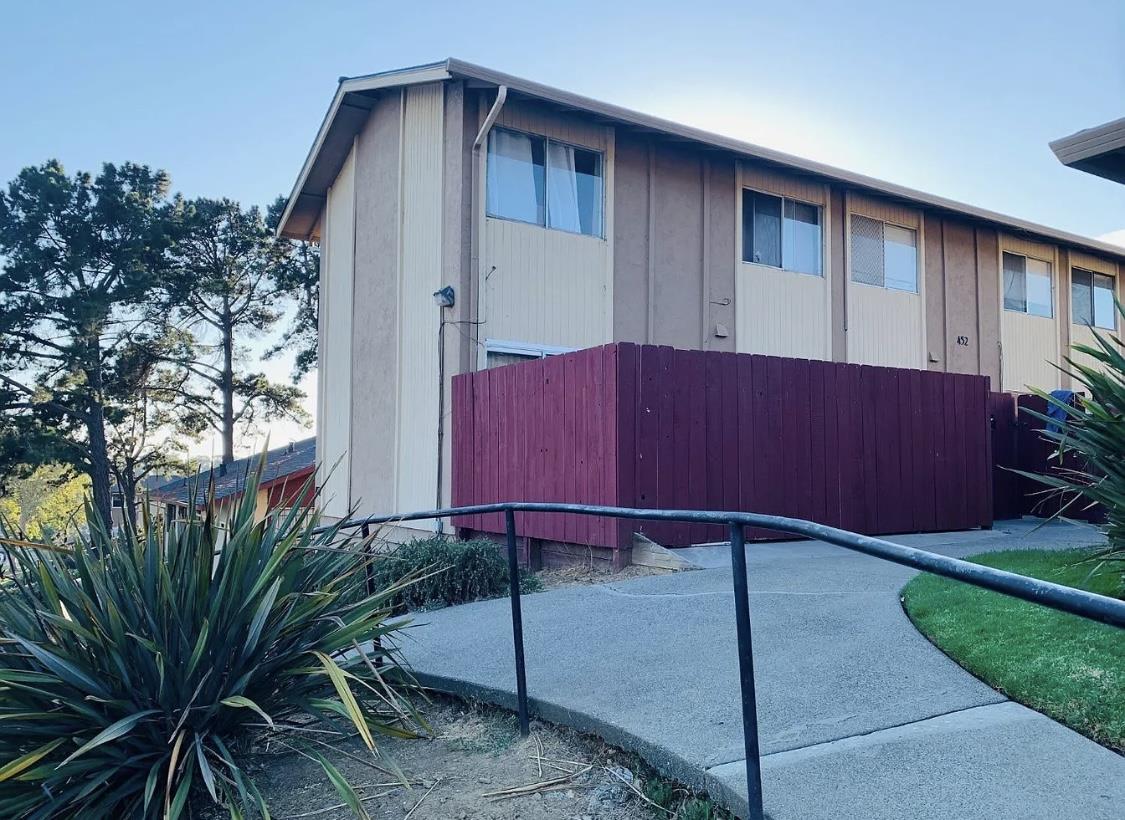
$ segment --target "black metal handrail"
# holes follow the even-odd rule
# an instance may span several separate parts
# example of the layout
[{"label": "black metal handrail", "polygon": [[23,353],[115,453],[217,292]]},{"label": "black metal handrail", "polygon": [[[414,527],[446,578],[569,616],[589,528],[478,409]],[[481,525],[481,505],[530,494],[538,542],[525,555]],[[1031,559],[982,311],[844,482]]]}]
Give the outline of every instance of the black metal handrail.
[{"label": "black metal handrail", "polygon": [[822,541],[885,560],[985,588],[1101,623],[1125,629],[1125,601],[906,546],[801,519],[742,512],[646,509],[546,502],[502,502],[347,520],[313,530],[319,533],[359,528],[366,538],[372,526],[409,521],[495,513],[504,514],[508,557],[519,720],[522,735],[529,735],[528,699],[526,682],[515,513],[562,513],[636,520],[657,520],[728,525],[730,537],[749,812],[751,820],[764,819],[744,529],[748,526]]}]

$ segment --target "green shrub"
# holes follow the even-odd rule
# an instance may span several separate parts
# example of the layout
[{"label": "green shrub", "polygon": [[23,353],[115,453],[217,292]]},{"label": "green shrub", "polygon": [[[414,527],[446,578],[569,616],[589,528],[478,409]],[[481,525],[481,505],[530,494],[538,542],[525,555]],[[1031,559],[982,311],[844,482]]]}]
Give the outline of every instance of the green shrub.
[{"label": "green shrub", "polygon": [[[412,540],[376,560],[373,566],[373,577],[376,588],[390,586],[407,577],[415,579],[413,583],[400,589],[393,602],[398,610],[416,610],[454,605],[506,595],[510,586],[507,558],[500,545],[487,539],[462,541],[441,537]],[[541,588],[538,579],[533,575],[521,574],[521,592],[533,592]]]},{"label": "green shrub", "polygon": [[670,781],[656,776],[645,779],[643,786],[643,793],[646,798],[658,806],[667,809],[671,807],[676,797],[674,785]]},{"label": "green shrub", "polygon": [[[1080,497],[1076,504],[1099,504],[1105,509],[1109,548],[1099,555],[1099,560],[1112,562],[1120,572],[1125,572],[1125,414],[1125,349],[1117,336],[1094,329],[1095,345],[1075,344],[1073,350],[1089,358],[1067,357],[1065,371],[1071,375],[1077,390],[1086,394],[1073,406],[1041,390],[1034,391],[1064,413],[1066,421],[1058,430],[1045,430],[1042,435],[1058,444],[1057,460],[1061,463],[1065,455],[1073,454],[1081,467],[1077,469],[1058,468],[1048,475],[1023,473],[1065,496],[1076,493]],[[1117,302],[1117,311],[1125,318],[1125,309]],[[1032,413],[1043,421],[1052,421],[1042,414]]]},{"label": "green shrub", "polygon": [[[353,790],[318,751],[329,742],[356,733],[374,754],[376,732],[411,736],[420,724],[406,698],[413,685],[397,664],[393,636],[403,623],[389,621],[389,600],[401,591],[394,584],[371,598],[364,595],[365,565],[337,532],[313,534],[314,515],[298,511],[254,524],[256,479],[252,479],[227,530],[219,528],[210,517],[173,524],[168,532],[108,534],[102,523],[92,522],[89,538],[67,553],[8,546],[15,570],[0,588],[0,816],[8,818],[178,817],[192,796],[224,805],[235,819],[249,812],[268,816],[254,781],[237,761],[251,740],[266,735],[275,748],[293,748],[320,761],[333,785],[361,817],[366,816]],[[356,648],[374,640],[380,648],[365,655]]]},{"label": "green shrub", "polygon": [[692,798],[685,801],[678,810],[675,816],[677,820],[713,820],[714,816],[714,809],[713,805],[710,801],[705,799]]}]

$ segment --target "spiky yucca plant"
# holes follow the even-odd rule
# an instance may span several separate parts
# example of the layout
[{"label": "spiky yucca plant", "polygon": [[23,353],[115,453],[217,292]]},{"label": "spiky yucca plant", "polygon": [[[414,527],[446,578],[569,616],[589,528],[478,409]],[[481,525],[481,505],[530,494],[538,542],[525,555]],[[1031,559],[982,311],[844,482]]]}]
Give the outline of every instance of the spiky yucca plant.
[{"label": "spiky yucca plant", "polygon": [[[1125,348],[1118,336],[1093,329],[1094,345],[1074,344],[1073,349],[1077,355],[1066,357],[1064,371],[1070,374],[1077,390],[1085,394],[1074,406],[1042,390],[1033,391],[1064,414],[1065,423],[1042,431],[1045,437],[1056,443],[1055,468],[1048,474],[1023,473],[1064,498],[1062,514],[1073,504],[1100,505],[1106,513],[1105,529],[1110,546],[1099,555],[1100,560],[1111,562],[1125,573],[1125,354]],[[1063,467],[1066,457],[1072,455],[1079,468]],[[1043,422],[1055,421],[1046,415],[1032,412]],[[1116,306],[1119,315],[1125,319],[1125,309],[1119,301]]]},{"label": "spiky yucca plant", "polygon": [[338,739],[357,734],[374,754],[376,733],[411,736],[421,724],[407,701],[412,684],[398,663],[392,637],[406,622],[389,620],[388,601],[402,590],[398,583],[367,597],[362,547],[333,530],[315,534],[316,515],[299,509],[255,524],[256,477],[251,476],[241,502],[224,528],[209,514],[138,534],[125,531],[112,536],[93,518],[89,536],[65,552],[16,543],[9,528],[5,546],[11,562],[0,585],[0,818],[177,818],[193,794],[223,805],[234,818],[269,812],[257,788],[238,759],[250,740],[264,734],[321,761],[327,776],[358,816],[366,816],[357,795],[319,750]]}]

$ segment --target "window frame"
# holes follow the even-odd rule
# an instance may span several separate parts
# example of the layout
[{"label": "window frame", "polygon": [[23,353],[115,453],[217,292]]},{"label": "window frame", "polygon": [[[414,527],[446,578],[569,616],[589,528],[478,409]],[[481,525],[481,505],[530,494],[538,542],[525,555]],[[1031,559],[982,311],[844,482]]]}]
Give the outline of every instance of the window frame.
[{"label": "window frame", "polygon": [[[582,236],[605,241],[607,201],[607,152],[603,150],[506,125],[494,125],[489,131],[485,147],[485,159],[488,163],[492,136],[495,131],[505,131],[543,141],[544,174],[543,189],[544,205],[542,222],[525,220],[491,213],[488,208],[488,177],[487,168],[483,176],[483,204],[486,218],[495,219],[520,224],[530,225],[575,236]],[[550,154],[549,147],[552,143],[598,155],[601,186],[600,226],[597,233],[588,233],[551,226],[549,209],[550,169]]]},{"label": "window frame", "polygon": [[[1000,305],[1002,311],[1039,319],[1058,320],[1058,297],[1056,285],[1055,264],[1052,260],[1005,248],[1002,243],[1000,250]],[[1030,312],[1028,306],[1026,276],[1027,278],[1027,260],[1033,260],[1046,265],[1048,269],[1048,277],[1050,288],[1050,313],[1046,315]],[[1022,311],[1006,306],[1006,270],[1004,262],[1004,255],[1010,255],[1024,259],[1024,307]]]},{"label": "window frame", "polygon": [[[827,210],[823,204],[742,184],[739,202],[740,263],[827,280],[826,215]],[[747,248],[746,235],[745,196],[747,192],[773,197],[780,200],[779,246],[782,264],[776,265],[746,259]],[[785,238],[785,204],[789,201],[815,208],[818,215],[817,226],[820,232],[820,240],[818,244],[819,273],[811,273],[786,267]]]},{"label": "window frame", "polygon": [[[924,272],[922,224],[908,225],[892,220],[849,209],[847,216],[846,254],[847,258],[845,275],[848,284],[875,288],[887,291],[923,297]],[[879,284],[855,280],[853,273],[853,257],[852,244],[853,240],[852,221],[856,216],[910,232],[914,235],[915,265],[914,289],[907,289],[888,286],[886,272],[886,234],[884,229],[883,236],[883,283]]]},{"label": "window frame", "polygon": [[[1112,332],[1117,330],[1117,316],[1118,312],[1115,305],[1111,312],[1111,326],[1105,326],[1097,323],[1096,302],[1094,297],[1096,276],[1109,279],[1112,284],[1110,291],[1113,298],[1117,300],[1117,276],[1077,265],[1072,265],[1070,269],[1070,318],[1072,324],[1097,330],[1107,330]],[[1075,273],[1080,273],[1089,277],[1090,300],[1089,304],[1091,323],[1080,322],[1075,319],[1074,280]]]}]

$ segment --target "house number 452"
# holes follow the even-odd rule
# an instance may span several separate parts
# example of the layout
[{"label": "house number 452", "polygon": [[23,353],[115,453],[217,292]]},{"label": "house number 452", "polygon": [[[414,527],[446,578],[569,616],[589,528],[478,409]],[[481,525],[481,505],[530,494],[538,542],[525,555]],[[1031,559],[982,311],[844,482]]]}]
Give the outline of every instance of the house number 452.
[{"label": "house number 452", "polygon": [[969,346],[969,337],[964,335],[959,335],[956,339],[957,345],[962,346]]}]

